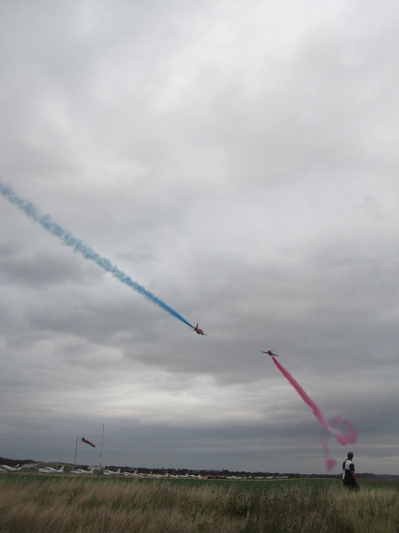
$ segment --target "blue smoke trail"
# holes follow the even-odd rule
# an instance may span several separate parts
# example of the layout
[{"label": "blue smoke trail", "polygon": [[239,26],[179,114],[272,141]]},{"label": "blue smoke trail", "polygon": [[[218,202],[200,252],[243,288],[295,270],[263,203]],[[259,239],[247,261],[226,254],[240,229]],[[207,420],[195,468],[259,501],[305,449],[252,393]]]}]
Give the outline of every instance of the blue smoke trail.
[{"label": "blue smoke trail", "polygon": [[111,274],[120,281],[142,295],[156,305],[157,305],[193,329],[191,324],[172,308],[138,283],[133,280],[126,274],[115,266],[107,259],[99,255],[93,250],[75,237],[69,232],[52,220],[50,216],[41,212],[40,209],[30,202],[20,197],[11,187],[0,182],[0,193],[12,204],[16,206],[21,210],[29,217],[39,224],[47,231],[57,237],[76,252],[81,254],[86,259],[92,261]]}]

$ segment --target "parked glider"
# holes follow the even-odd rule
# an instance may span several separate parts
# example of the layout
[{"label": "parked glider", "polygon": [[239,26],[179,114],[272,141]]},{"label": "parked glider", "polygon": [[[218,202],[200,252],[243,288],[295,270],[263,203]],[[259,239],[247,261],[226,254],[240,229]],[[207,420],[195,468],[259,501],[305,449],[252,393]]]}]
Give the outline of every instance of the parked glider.
[{"label": "parked glider", "polygon": [[262,351],[262,353],[268,354],[268,355],[273,357],[274,356],[278,356],[280,355],[275,353],[270,349],[266,351]]},{"label": "parked glider", "polygon": [[193,329],[197,334],[202,335],[208,335],[204,333],[202,329],[198,327],[198,322],[195,327]]}]

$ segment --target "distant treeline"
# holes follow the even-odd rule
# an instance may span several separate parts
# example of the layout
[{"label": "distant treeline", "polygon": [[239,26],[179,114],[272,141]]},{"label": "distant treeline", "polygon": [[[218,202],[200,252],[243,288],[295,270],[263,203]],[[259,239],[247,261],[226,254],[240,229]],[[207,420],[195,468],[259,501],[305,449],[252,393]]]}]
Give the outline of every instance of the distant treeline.
[{"label": "distant treeline", "polygon": [[14,467],[20,464],[36,463],[39,461],[35,461],[30,459],[20,459],[16,460],[8,458],[0,457],[0,464],[4,464],[8,466]]}]

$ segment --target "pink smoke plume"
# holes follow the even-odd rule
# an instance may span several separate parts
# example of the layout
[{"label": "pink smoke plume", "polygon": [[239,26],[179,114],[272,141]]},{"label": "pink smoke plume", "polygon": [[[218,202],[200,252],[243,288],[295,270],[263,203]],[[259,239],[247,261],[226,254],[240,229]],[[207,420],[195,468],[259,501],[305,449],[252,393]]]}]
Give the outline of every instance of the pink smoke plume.
[{"label": "pink smoke plume", "polygon": [[[329,458],[329,451],[327,443],[329,434],[333,434],[337,437],[337,441],[343,446],[348,444],[355,443],[357,439],[357,435],[356,431],[350,422],[342,417],[338,416],[329,422],[326,421],[322,412],[315,402],[311,399],[305,391],[287,370],[273,357],[272,358],[274,363],[287,380],[295,389],[307,405],[308,405],[312,408],[314,415],[321,425],[325,428],[322,433],[321,440],[323,451],[324,459],[327,470],[331,470],[336,464],[336,460]],[[340,430],[333,428],[337,425],[345,426],[349,433],[344,433]]]}]

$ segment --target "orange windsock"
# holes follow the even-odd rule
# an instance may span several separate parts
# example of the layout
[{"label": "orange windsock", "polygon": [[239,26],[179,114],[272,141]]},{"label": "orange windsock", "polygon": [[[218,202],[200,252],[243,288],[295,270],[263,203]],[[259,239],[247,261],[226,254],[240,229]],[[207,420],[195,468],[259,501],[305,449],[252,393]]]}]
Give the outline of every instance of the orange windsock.
[{"label": "orange windsock", "polygon": [[84,437],[80,440],[82,440],[82,442],[86,443],[93,447],[95,447],[95,444],[93,443],[89,440]]}]

